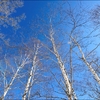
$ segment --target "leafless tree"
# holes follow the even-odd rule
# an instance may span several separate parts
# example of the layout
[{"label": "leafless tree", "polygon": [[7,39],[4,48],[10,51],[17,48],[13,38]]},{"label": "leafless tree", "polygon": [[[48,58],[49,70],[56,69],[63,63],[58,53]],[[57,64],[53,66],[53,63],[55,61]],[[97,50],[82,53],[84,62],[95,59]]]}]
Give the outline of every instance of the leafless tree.
[{"label": "leafless tree", "polygon": [[9,0],[0,0],[0,27],[2,24],[3,27],[7,27],[9,25],[13,27],[19,28],[17,27],[19,27],[19,23],[24,17],[25,19],[25,15],[23,14],[18,17],[13,17],[12,15],[15,11],[16,13],[16,8],[24,6],[23,5],[23,1],[19,0],[14,0],[16,1],[12,0],[13,1]]},{"label": "leafless tree", "polygon": [[[99,98],[100,91],[99,86],[100,88],[100,63],[99,58],[100,58],[97,52],[98,48],[100,47],[100,43],[94,40],[99,39],[99,35],[98,31],[99,27],[99,22],[95,22],[98,21],[99,17],[99,5],[96,10],[93,11],[93,17],[89,16],[88,11],[86,13],[86,9],[82,8],[81,4],[78,7],[74,8],[68,3],[64,2],[63,5],[60,1],[59,6],[55,6],[55,9],[50,8],[50,12],[44,15],[44,20],[42,17],[38,17],[38,19],[33,22],[33,34],[34,38],[27,41],[23,41],[23,43],[19,46],[13,46],[13,52],[15,49],[16,54],[9,53],[9,55],[6,53],[4,57],[0,63],[0,65],[3,60],[3,62],[2,66],[0,70],[1,79],[0,77],[0,82],[1,90],[3,90],[3,94],[1,91],[1,98],[2,100],[7,98],[9,100],[10,96],[14,96],[13,92],[15,88],[20,89],[21,91],[20,95],[21,99],[25,100],[28,99],[56,99],[56,98],[60,99],[77,100],[80,95],[79,91],[81,91],[85,96],[85,94],[97,99]],[[2,24],[4,28],[5,27],[9,25],[13,27],[19,27],[18,22],[20,22],[23,17],[24,19],[24,14],[23,16],[14,18],[14,17],[10,15],[15,11],[17,7],[22,7],[23,3],[23,2],[19,0],[17,1],[13,1],[7,0],[5,1],[1,0],[0,3],[0,11],[2,16],[0,16],[1,26]],[[11,47],[12,46],[8,43],[10,42],[5,39],[5,37],[1,32],[0,37],[7,46]],[[91,23],[91,18],[93,18],[95,23],[97,23],[93,27]],[[7,7],[11,5],[13,5],[11,8]],[[8,3],[9,1],[9,5],[7,5]],[[60,96],[57,95],[60,94]]]},{"label": "leafless tree", "polygon": [[[23,61],[19,64],[18,65],[16,58],[14,57],[15,58],[15,62],[13,63],[15,63],[17,67],[16,71],[13,69],[15,69],[13,65],[12,66],[8,60],[7,59],[5,55],[5,60],[6,66],[8,66],[12,68],[13,74],[11,79],[10,82],[7,82],[7,80],[5,76],[6,74],[6,72],[2,72],[4,73],[4,92],[2,96],[1,95],[2,100],[4,99],[8,92],[11,88],[11,86],[12,86],[20,71],[25,65],[29,63],[29,55],[25,54],[25,58],[20,59]],[[11,70],[9,67],[9,72]],[[22,57],[22,56],[21,55],[21,57]],[[7,71],[7,70],[6,69],[6,71]]]},{"label": "leafless tree", "polygon": [[[40,48],[38,43],[33,45],[37,45],[33,47],[35,48],[33,49],[37,49],[33,52],[34,54],[34,56],[32,60],[32,65],[31,69],[29,73],[29,77],[27,82],[26,85],[25,90],[23,96],[23,98],[21,99],[26,100],[27,97],[29,100],[30,96],[30,90],[35,79],[34,76],[35,76],[35,72],[37,68],[36,69],[37,65],[37,64],[39,60],[38,58],[37,60],[38,49]],[[28,98],[27,96],[28,94]]]},{"label": "leafless tree", "polygon": [[[61,48],[63,48],[62,44],[63,45],[66,46],[67,51],[70,55],[69,59],[66,52],[65,56],[66,55],[67,57],[65,58],[70,60],[70,62],[69,60],[71,71],[70,69],[71,76],[74,72],[73,71],[73,67],[78,73],[77,67],[80,66],[76,63],[80,63],[82,67],[80,68],[86,71],[87,71],[86,65],[89,69],[88,74],[91,73],[90,77],[92,81],[92,77],[93,78],[97,81],[97,84],[100,84],[100,78],[98,72],[95,70],[96,68],[91,62],[95,61],[97,59],[92,59],[92,55],[98,48],[100,44],[100,43],[99,43],[95,45],[94,44],[95,41],[91,42],[94,38],[90,38],[93,37],[96,35],[96,31],[98,30],[98,26],[92,27],[93,26],[89,27],[90,23],[91,24],[90,20],[90,16],[88,14],[88,10],[86,13],[86,10],[79,5],[79,8],[73,9],[69,3],[68,4],[68,8],[66,8],[67,10],[61,6],[61,7],[56,9],[56,10],[53,9],[50,14],[48,14],[49,21],[48,26],[42,18],[39,18],[40,22],[44,23],[44,26],[43,24],[37,25],[39,28],[38,34],[39,32],[41,33],[45,36],[47,40],[46,41],[51,41],[51,45],[50,42],[46,45],[46,44],[43,44],[43,46],[49,50],[56,58],[56,60],[55,60],[51,58],[55,63],[58,63],[60,70],[64,79],[64,83],[66,87],[66,89],[65,89],[67,93],[66,93],[69,100],[72,100],[72,98],[76,98],[76,96],[73,97],[74,88],[72,87],[73,81],[72,77],[73,76],[69,77],[70,75],[68,72],[69,69],[67,67],[64,61],[63,61],[64,56],[61,56],[65,54],[64,50],[64,48],[60,53]],[[73,64],[73,62],[75,62],[78,66],[75,68]],[[55,19],[57,18],[58,11],[60,14],[59,19]],[[92,45],[94,45],[93,46],[92,50],[88,47]],[[74,59],[75,57],[76,59],[76,61],[71,60]],[[45,32],[43,31],[44,29],[45,26]],[[66,63],[68,64],[68,60]],[[87,87],[83,89],[87,89]],[[50,45],[48,46],[47,46],[48,44]],[[70,51],[70,53],[69,53],[68,51]],[[93,77],[91,76],[92,74],[93,76]],[[80,11],[79,9],[80,7]],[[62,51],[62,55],[61,53]],[[95,56],[97,56],[96,54]],[[77,82],[76,84],[78,84]],[[89,30],[91,31],[88,31]],[[77,85],[76,86],[77,88]]]}]

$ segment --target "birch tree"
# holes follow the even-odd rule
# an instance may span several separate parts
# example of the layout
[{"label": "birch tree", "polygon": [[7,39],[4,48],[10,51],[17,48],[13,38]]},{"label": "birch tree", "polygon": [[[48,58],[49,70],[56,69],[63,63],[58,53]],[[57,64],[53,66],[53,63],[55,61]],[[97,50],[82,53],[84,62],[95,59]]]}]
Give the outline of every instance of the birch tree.
[{"label": "birch tree", "polygon": [[[81,58],[85,64],[86,64],[93,75],[96,80],[99,85],[100,83],[100,79],[96,72],[91,65],[92,64],[87,63],[89,62],[87,61],[85,56],[78,42],[72,37],[73,40],[78,47],[79,50],[82,56],[82,58]],[[100,44],[99,43],[99,45],[100,45]]]},{"label": "birch tree", "polygon": [[[26,55],[25,58],[21,58],[23,59],[19,66],[17,65],[17,68],[15,72],[14,71],[14,66],[12,66],[6,58],[5,56],[5,61],[7,65],[7,66],[11,66],[13,71],[13,74],[9,83],[7,81],[7,84],[4,84],[4,92],[2,96],[1,97],[2,100],[4,99],[11,88],[11,87],[18,76],[19,73],[24,66],[28,63],[29,63],[29,55]],[[17,63],[15,59],[15,64],[17,64]],[[5,75],[4,78],[6,78]],[[5,71],[4,73],[6,74]],[[5,82],[5,79],[4,80]]]},{"label": "birch tree", "polygon": [[[52,56],[53,54],[55,58],[56,59],[52,58],[53,57],[49,55],[51,60],[55,62],[57,64],[57,68],[59,68],[61,73],[62,73],[62,77],[64,88],[64,93],[65,93],[67,98],[69,99],[67,100],[74,100],[74,99],[76,100],[77,98],[76,94],[75,93],[74,88],[71,86],[73,86],[71,82],[72,81],[68,72],[70,70],[68,69],[67,71],[67,65],[66,67],[67,61],[65,64],[64,60],[63,62],[64,58],[63,56],[64,56],[68,53],[63,54],[65,53],[62,53],[63,55],[62,57],[61,53],[59,55],[59,49],[62,49],[64,42],[62,39],[60,40],[59,36],[62,36],[63,36],[62,31],[61,34],[62,35],[60,35],[60,31],[61,31],[60,28],[58,28],[58,26],[60,26],[63,22],[64,20],[61,15],[61,19],[59,19],[60,21],[56,23],[56,21],[57,21],[59,20],[54,20],[57,18],[56,13],[57,15],[59,11],[57,12],[51,13],[51,17],[49,14],[47,15],[49,19],[48,18],[49,22],[47,25],[45,22],[45,20],[39,17],[39,21],[40,21],[39,23],[42,22],[40,23],[45,23],[41,25],[43,26],[39,25],[41,24],[36,23],[35,28],[37,25],[40,30],[37,31],[40,31],[36,33],[40,34],[38,33],[40,32],[41,33],[44,35],[47,42],[46,44],[45,44],[44,40],[43,42],[41,41],[44,48],[45,48],[49,51],[47,52],[51,52]],[[54,25],[58,25],[57,26],[57,30],[55,26],[52,26]],[[50,44],[50,47],[49,45],[45,45],[48,44]],[[45,26],[45,30],[44,32],[44,28]],[[62,52],[64,52],[63,49]],[[53,23],[53,25],[51,24]],[[58,31],[58,35],[57,33]],[[64,37],[60,37],[62,38]],[[57,79],[59,79],[58,77]],[[65,16],[64,17],[65,19]]]},{"label": "birch tree", "polygon": [[[77,68],[78,67],[80,67],[81,66],[77,64],[80,63],[82,67],[80,68],[87,71],[87,69],[88,68],[89,69],[88,74],[90,73],[92,74],[87,77],[91,79],[92,81],[93,77],[97,82],[98,85],[100,80],[98,72],[94,69],[97,68],[90,63],[95,61],[95,57],[94,59],[92,59],[92,55],[98,48],[100,44],[99,43],[97,44],[90,50],[89,46],[92,45],[90,46],[94,45],[91,41],[96,34],[97,29],[98,31],[98,26],[93,27],[89,27],[90,24],[91,26],[90,17],[88,14],[88,10],[86,13],[86,10],[79,5],[79,8],[73,9],[69,3],[66,11],[61,4],[61,7],[57,8],[56,9],[56,10],[51,11],[51,13],[47,15],[50,23],[45,22],[45,20],[41,18],[39,18],[39,21],[44,24],[40,25],[42,24],[37,25],[39,28],[38,34],[41,33],[45,36],[47,40],[44,40],[46,41],[43,45],[45,48],[55,56],[56,57],[52,59],[52,56],[51,58],[59,67],[63,77],[65,86],[66,94],[69,100],[76,99],[76,96],[74,95],[73,80],[74,79],[70,78],[69,70],[68,66],[65,66],[69,63],[68,60],[65,64],[64,59],[64,55],[65,55],[69,54],[70,51],[70,56],[71,57],[66,56],[66,59],[70,60],[70,66],[71,68],[72,70],[74,65],[74,69],[78,71],[81,75],[81,73]],[[75,86],[81,89],[82,87],[81,88],[77,85]],[[71,69],[71,75],[73,73],[74,73]],[[65,47],[67,49],[65,54]],[[78,76],[75,80],[76,82],[77,80]],[[84,88],[84,90],[87,90],[87,88]],[[61,51],[60,51],[62,48],[64,49]],[[45,33],[44,30],[44,26],[45,28]],[[72,64],[75,62],[75,65]],[[81,85],[85,85],[86,83],[85,84],[81,84]],[[63,45],[66,46],[63,47]],[[74,60],[74,61],[72,60],[73,58]],[[84,78],[86,78],[85,75]],[[56,15],[58,14],[59,16]],[[80,83],[75,83],[78,84]],[[58,13],[59,11],[59,15]],[[43,44],[44,42],[43,40]],[[46,44],[47,42],[47,46]],[[95,56],[97,56],[96,54]],[[87,67],[86,69],[86,65]],[[75,58],[77,59],[74,59]],[[76,68],[75,67],[76,65]],[[92,75],[94,76],[91,76]],[[84,79],[83,80],[84,82]],[[88,83],[88,80],[87,81]],[[89,86],[88,87],[89,89]]]},{"label": "birch tree", "polygon": [[22,7],[23,5],[23,1],[19,0],[13,1],[15,0],[10,1],[12,0],[0,0],[0,26],[7,27],[10,25],[10,26],[18,28],[19,27],[19,23],[24,17],[25,19],[25,14],[19,15],[21,16],[13,17],[12,14],[16,12],[16,8]]},{"label": "birch tree", "polygon": [[[96,83],[92,85],[92,82],[88,83],[90,82],[88,80],[87,83],[91,88],[90,87],[90,91],[93,91],[93,87],[95,87],[94,90],[95,94],[96,93],[95,89],[97,88],[97,90],[99,90],[100,80],[100,75],[96,69],[99,69],[99,64],[97,64],[99,57],[97,53],[96,53],[98,49],[99,51],[100,44],[97,40],[96,42],[96,38],[98,41],[99,37],[99,32],[98,34],[99,30],[99,10],[98,12],[99,7],[97,7],[97,9],[92,11],[92,15],[93,13],[92,17],[91,17],[90,12],[88,15],[88,13],[86,14],[90,17],[86,17],[88,18],[88,20],[84,19],[86,20],[83,19],[84,22],[83,22],[80,20],[77,21],[77,17],[74,15],[76,14],[71,11],[72,12],[71,15],[73,17],[69,17],[73,20],[71,21],[72,27],[70,33],[71,43],[72,43],[78,48],[79,52],[73,50],[73,53],[74,51],[79,58],[81,62],[82,60],[83,62],[88,68],[92,76],[90,77],[91,79],[94,78],[96,82]],[[81,36],[79,36],[80,32],[80,28],[82,30],[81,28],[85,26],[86,25],[89,30],[90,28],[90,31],[89,31],[84,30],[83,34],[81,31]],[[95,26],[92,26],[94,24],[91,24],[91,18],[92,18],[92,20],[95,24]],[[92,96],[93,94],[91,96],[95,98],[98,98],[98,96],[94,97],[96,96]],[[92,27],[88,27],[88,25],[92,25],[90,26]],[[92,46],[91,50],[90,47],[90,46]],[[81,16],[80,16],[81,18],[83,17]],[[97,93],[98,95],[98,92]]]},{"label": "birch tree", "polygon": [[59,66],[63,76],[66,88],[66,93],[68,97],[69,100],[75,99],[76,100],[77,98],[75,94],[74,95],[74,91],[70,81],[68,77],[68,75],[63,62],[62,61],[62,60],[59,54],[58,53],[57,49],[56,48],[55,42],[53,37],[54,33],[52,26],[51,24],[50,27],[50,39],[52,43],[53,47],[54,53],[58,61]]},{"label": "birch tree", "polygon": [[[0,63],[2,66],[0,70],[0,72],[2,83],[0,83],[1,89],[3,93],[1,91],[1,99],[9,99],[9,93],[10,95],[12,91],[13,93],[14,91],[16,98],[18,94],[14,90],[14,88],[18,88],[18,92],[20,89],[20,99],[24,100],[28,99],[55,99],[76,100],[80,97],[81,97],[81,93],[82,91],[83,95],[88,95],[92,97],[90,98],[94,98],[99,100],[100,88],[99,90],[100,84],[100,69],[99,71],[100,66],[99,55],[97,52],[99,50],[100,44],[97,40],[99,35],[98,31],[99,27],[99,22],[97,22],[99,18],[99,14],[97,14],[97,16],[92,17],[97,19],[93,21],[96,22],[95,26],[92,26],[91,21],[91,16],[89,16],[88,11],[86,13],[86,9],[82,8],[83,7],[79,5],[74,9],[68,2],[63,4],[60,1],[59,6],[54,6],[55,9],[50,8],[49,13],[45,13],[44,18],[38,16],[37,20],[34,21],[32,29],[33,33],[33,34],[30,36],[35,38],[31,39],[27,40],[29,41],[23,41],[23,43],[17,48],[15,48],[10,52],[5,55],[3,60],[4,60],[5,65]],[[1,25],[4,27],[10,26],[18,28],[19,26],[18,22],[19,23],[24,17],[24,15],[20,16],[20,18],[18,17],[13,17],[12,15],[16,9],[16,8],[21,7],[23,6],[23,2],[19,0],[15,1],[6,0],[6,1],[1,0],[0,3],[1,7],[0,11],[1,16],[0,17]],[[9,40],[7,43],[5,36],[2,34],[0,34],[0,38],[2,39],[4,43],[10,47],[12,46],[10,45],[9,44]],[[99,8],[94,12],[97,12],[92,14],[95,15],[98,13]],[[12,51],[16,53],[13,55]],[[5,66],[4,69],[3,68],[2,70],[3,66]],[[13,98],[11,99],[15,99],[15,97]],[[88,98],[83,98],[86,99]]]},{"label": "birch tree", "polygon": [[35,47],[34,45],[34,49],[36,49],[36,51],[34,51],[34,56],[32,60],[32,65],[31,69],[29,73],[29,77],[27,81],[26,85],[22,99],[25,100],[28,98],[29,100],[30,96],[29,97],[30,93],[29,93],[35,78],[34,79],[36,68],[37,70],[36,66],[37,68],[37,64],[38,62],[37,57],[39,46],[39,44],[33,44],[37,46]]},{"label": "birch tree", "polygon": [[3,44],[0,46],[1,50],[1,52],[3,55],[2,51],[3,53],[2,49],[6,46],[12,48],[13,47],[14,49],[15,45],[14,46],[10,46],[12,45],[8,42],[12,40],[11,39],[5,38],[9,36],[5,34],[3,30],[9,28],[9,27],[15,29],[21,28],[20,27],[20,23],[24,18],[25,20],[25,14],[24,13],[20,15],[16,16],[14,16],[14,12],[15,14],[17,12],[17,8],[23,7],[24,6],[24,2],[21,0],[0,0],[0,44]]},{"label": "birch tree", "polygon": [[[77,39],[73,36],[71,34],[73,34],[77,29],[77,28],[81,27],[80,28],[85,25],[88,25],[86,24],[90,22],[89,21],[85,21],[80,23],[77,22],[77,19],[75,19],[75,16],[73,12],[71,11],[72,12],[71,15],[73,17],[71,17],[73,21],[72,22],[73,25],[70,33],[70,38],[71,36],[72,42],[74,42],[76,46],[77,46],[79,50],[81,55],[81,59],[86,65],[89,69],[91,73],[92,73],[98,84],[100,84],[100,78],[96,71],[94,70],[92,65],[90,65],[92,64],[88,62],[86,57],[90,56],[100,45],[100,43],[99,43],[90,51],[89,52],[86,56],[85,58],[85,55],[81,47],[79,42],[78,41],[78,40],[75,40]],[[80,37],[82,38],[79,40],[81,42],[81,40],[85,38],[89,38],[91,35],[92,34],[94,36],[96,36],[95,33],[98,29],[98,25],[95,27],[93,27],[92,31],[88,33],[88,35],[84,37]],[[95,10],[94,13],[96,12]],[[90,45],[92,44],[87,44]],[[78,32],[77,34],[79,34]],[[97,16],[98,18],[98,15]]]}]

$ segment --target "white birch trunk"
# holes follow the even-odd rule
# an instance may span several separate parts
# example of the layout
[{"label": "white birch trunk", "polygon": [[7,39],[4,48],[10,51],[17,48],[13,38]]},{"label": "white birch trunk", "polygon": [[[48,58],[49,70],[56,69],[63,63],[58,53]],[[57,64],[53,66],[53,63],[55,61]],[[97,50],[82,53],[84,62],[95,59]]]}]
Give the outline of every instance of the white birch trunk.
[{"label": "white birch trunk", "polygon": [[26,85],[22,99],[22,100],[26,100],[27,99],[27,95],[32,84],[31,83],[33,77],[35,72],[36,66],[36,60],[39,47],[38,44],[37,46],[33,60],[33,65],[31,69],[29,74],[30,74]]},{"label": "white birch trunk", "polygon": [[[53,47],[54,53],[57,59],[62,73],[66,87],[67,97],[68,95],[68,100],[73,100],[73,97],[72,96],[76,96],[72,93],[72,89],[70,81],[68,77],[68,74],[67,73],[64,65],[59,54],[58,53],[57,49],[56,48],[55,42],[53,36],[54,33],[52,27],[51,28],[50,37]],[[76,100],[77,98],[78,97],[74,97],[75,99]],[[73,94],[74,95],[72,95],[72,94]]]},{"label": "white birch trunk", "polygon": [[4,93],[2,97],[2,100],[4,99],[10,88],[16,78],[18,74],[18,72],[19,72],[21,67],[19,67],[11,80],[9,84],[4,91]]},{"label": "white birch trunk", "polygon": [[82,56],[82,59],[85,64],[86,64],[90,71],[91,72],[98,83],[100,86],[100,78],[97,74],[93,68],[88,62],[86,59],[81,47],[79,44],[80,43],[76,43],[78,42],[72,37],[73,40],[78,47],[79,50]]},{"label": "white birch trunk", "polygon": [[18,74],[18,73],[21,69],[22,68],[23,68],[26,63],[26,61],[28,57],[27,55],[27,58],[22,62],[21,67],[20,65],[12,78],[10,82],[5,89],[4,92],[3,96],[2,97],[1,96],[2,100],[4,100],[4,99],[12,85]]}]

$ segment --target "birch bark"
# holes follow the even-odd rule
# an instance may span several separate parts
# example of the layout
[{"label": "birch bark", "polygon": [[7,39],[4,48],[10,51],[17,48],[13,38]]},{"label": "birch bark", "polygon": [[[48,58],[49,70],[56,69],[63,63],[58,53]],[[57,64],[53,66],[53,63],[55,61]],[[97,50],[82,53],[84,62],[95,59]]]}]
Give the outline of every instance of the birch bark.
[{"label": "birch bark", "polygon": [[[31,81],[34,76],[36,68],[36,64],[37,62],[36,61],[39,47],[39,45],[37,45],[35,53],[33,60],[32,64],[33,63],[32,65],[34,66],[32,66],[29,74],[30,74],[26,85],[25,90],[23,95],[22,100],[26,100],[27,99],[27,95],[32,84]],[[33,81],[32,80],[32,82],[33,82]]]},{"label": "birch bark", "polygon": [[10,82],[5,89],[4,92],[3,96],[2,97],[1,96],[2,100],[4,100],[4,99],[12,85],[17,76],[19,72],[25,65],[27,61],[28,55],[26,58],[18,68],[11,80]]},{"label": "birch bark", "polygon": [[97,74],[93,68],[88,62],[86,59],[86,58],[83,52],[81,47],[77,41],[72,37],[71,37],[74,42],[77,46],[82,56],[82,59],[85,64],[86,64],[90,71],[93,75],[99,85],[100,85],[100,78]]},{"label": "birch bark", "polygon": [[[56,57],[63,76],[66,87],[66,92],[68,97],[68,100],[73,100],[73,96],[74,96],[75,100],[77,100],[77,98],[76,95],[74,95],[74,93],[72,93],[73,91],[72,91],[72,86],[67,74],[68,75],[66,71],[64,64],[58,52],[55,44],[54,37],[53,37],[54,32],[51,24],[50,37],[53,46],[54,53]],[[73,94],[73,95],[72,95]]]}]

